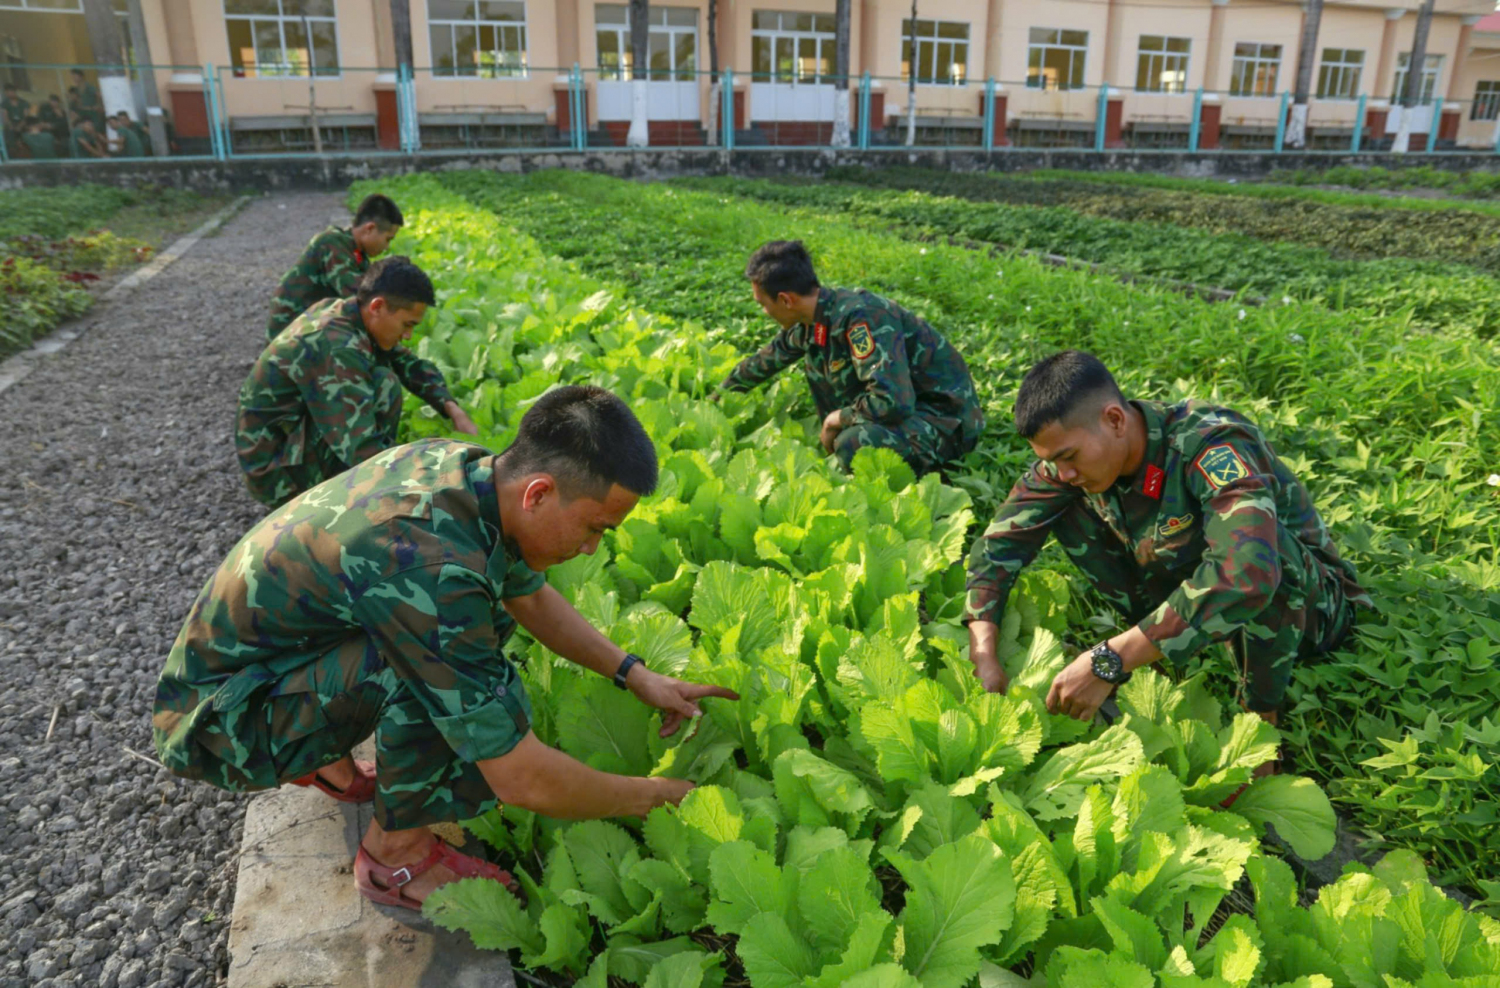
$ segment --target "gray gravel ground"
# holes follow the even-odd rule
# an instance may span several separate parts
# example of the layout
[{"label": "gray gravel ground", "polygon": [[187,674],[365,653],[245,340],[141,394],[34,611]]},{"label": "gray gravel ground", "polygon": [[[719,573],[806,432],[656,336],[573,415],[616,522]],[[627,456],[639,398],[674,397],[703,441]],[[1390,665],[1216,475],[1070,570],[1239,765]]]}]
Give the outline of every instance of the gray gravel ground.
[{"label": "gray gravel ground", "polygon": [[338,195],[300,194],[258,199],[143,287],[118,301],[97,306],[83,321],[90,331],[0,396],[0,988],[197,988],[222,983],[245,799],[176,777],[125,749],[153,756],[149,717],[157,674],[198,589],[262,510],[245,494],[231,443],[236,393],[261,343],[270,292],[309,238],[344,210]]}]

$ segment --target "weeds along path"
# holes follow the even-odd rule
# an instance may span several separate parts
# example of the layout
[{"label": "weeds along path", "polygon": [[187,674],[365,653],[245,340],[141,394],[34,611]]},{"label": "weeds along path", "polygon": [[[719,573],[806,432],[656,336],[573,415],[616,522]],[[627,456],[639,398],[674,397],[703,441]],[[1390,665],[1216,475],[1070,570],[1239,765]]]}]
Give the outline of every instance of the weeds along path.
[{"label": "weeds along path", "polygon": [[91,329],[0,398],[0,808],[0,985],[196,988],[221,982],[244,800],[203,785],[177,780],[142,756],[153,755],[149,719],[156,676],[195,594],[230,547],[262,513],[244,491],[231,444],[236,393],[261,344],[269,292],[312,234],[343,210],[336,195],[296,195],[257,200],[147,284],[117,302],[100,304],[81,323]]}]

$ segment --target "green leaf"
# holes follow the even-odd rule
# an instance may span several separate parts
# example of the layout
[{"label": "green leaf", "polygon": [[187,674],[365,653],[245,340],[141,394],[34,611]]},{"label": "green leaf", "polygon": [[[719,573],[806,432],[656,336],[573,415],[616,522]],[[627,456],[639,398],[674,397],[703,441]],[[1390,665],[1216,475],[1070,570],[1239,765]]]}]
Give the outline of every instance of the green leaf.
[{"label": "green leaf", "polygon": [[923,988],[926,983],[918,980],[895,963],[888,963],[875,966],[844,981],[843,985],[847,988]]},{"label": "green leaf", "polygon": [[873,807],[871,796],[857,777],[807,750],[795,749],[783,752],[775,761],[773,768],[777,798],[792,823],[815,827],[837,824],[850,833]]},{"label": "green leaf", "polygon": [[1215,975],[1237,988],[1246,988],[1256,979],[1262,964],[1262,941],[1253,921],[1243,915],[1235,915],[1230,918],[1213,938]]},{"label": "green leaf", "polygon": [[558,903],[544,910],[537,924],[545,941],[544,948],[538,952],[522,951],[522,961],[530,967],[544,967],[562,970],[583,971],[588,957],[590,932],[585,913],[576,907]]},{"label": "green leaf", "polygon": [[802,876],[797,889],[798,910],[809,941],[823,951],[844,949],[865,913],[880,912],[880,887],[867,861],[846,845],[826,853]]},{"label": "green leaf", "polygon": [[[890,956],[891,941],[894,934],[894,919],[887,911],[877,910],[861,913],[845,948],[836,961],[828,962],[816,977],[804,980],[805,988],[841,988],[851,978]],[[825,948],[823,955],[826,960],[830,954]]]},{"label": "green leaf", "polygon": [[885,851],[887,857],[900,871],[908,886],[906,905],[899,919],[905,947],[902,965],[928,988],[959,988],[978,972],[980,964],[979,948],[996,943],[1012,920],[1016,891],[1010,865],[993,842],[976,834],[939,848],[921,863],[899,852]]},{"label": "green leaf", "polygon": [[558,744],[565,752],[601,771],[634,776],[646,775],[654,764],[647,739],[652,732],[654,712],[627,692],[617,689],[606,679],[597,676],[577,677],[561,695],[558,717]]},{"label": "green leaf", "polygon": [[623,883],[623,874],[639,854],[635,840],[617,825],[596,820],[573,824],[562,833],[561,839],[576,874],[578,886],[590,896],[589,910],[600,922],[610,925],[622,922],[637,911],[630,902]]},{"label": "green leaf", "polygon": [[1082,950],[1071,946],[1063,946],[1054,951],[1046,967],[1047,984],[1060,988],[1156,988],[1156,980],[1151,971],[1125,955]]},{"label": "green leaf", "polygon": [[787,918],[795,901],[796,883],[795,872],[785,873],[777,866],[772,855],[742,839],[720,845],[711,852],[709,862],[714,901],[708,907],[707,922],[722,933],[737,933],[756,915],[763,912],[774,912]]},{"label": "green leaf", "polygon": [[1336,840],[1336,817],[1327,796],[1312,780],[1302,777],[1283,775],[1275,775],[1258,779],[1236,799],[1231,811],[1257,824],[1274,826],[1277,832],[1297,854],[1307,860],[1319,860],[1331,851]]},{"label": "green leaf", "polygon": [[783,917],[774,913],[760,913],[747,923],[736,945],[736,951],[748,976],[755,988],[793,988],[802,984],[803,979],[816,974],[818,969],[812,949],[802,938],[794,934]]},{"label": "green leaf", "polygon": [[654,965],[644,983],[643,988],[702,988],[705,984],[705,970],[718,967],[720,960],[719,956],[700,951],[685,951],[666,958]]},{"label": "green leaf", "polygon": [[1097,897],[1091,901],[1096,914],[1114,942],[1116,952],[1126,954],[1153,971],[1166,965],[1168,953],[1160,927],[1150,918],[1109,897]]},{"label": "green leaf", "polygon": [[1089,784],[1127,775],[1143,762],[1144,754],[1139,738],[1122,725],[1113,725],[1093,741],[1069,746],[1055,752],[1027,781],[1022,793],[1026,805],[1039,819],[1050,820],[1075,815],[1085,788]]},{"label": "green leaf", "polygon": [[493,950],[518,949],[529,954],[538,954],[547,946],[544,936],[513,894],[498,882],[489,879],[475,878],[446,883],[433,891],[423,902],[422,915],[444,929],[467,932],[477,948]]}]

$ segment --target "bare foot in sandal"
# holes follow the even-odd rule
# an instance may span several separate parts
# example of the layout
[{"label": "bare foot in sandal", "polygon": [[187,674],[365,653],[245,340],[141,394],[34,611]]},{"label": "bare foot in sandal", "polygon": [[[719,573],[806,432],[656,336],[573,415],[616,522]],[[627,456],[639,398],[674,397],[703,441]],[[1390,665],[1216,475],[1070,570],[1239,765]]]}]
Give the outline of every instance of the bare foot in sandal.
[{"label": "bare foot in sandal", "polygon": [[373,819],[361,845],[355,868],[357,886],[363,895],[378,903],[419,909],[422,902],[433,890],[444,884],[461,878],[480,877],[497,880],[514,892],[516,887],[513,877],[493,864],[457,852],[425,827],[396,831],[386,831]]}]

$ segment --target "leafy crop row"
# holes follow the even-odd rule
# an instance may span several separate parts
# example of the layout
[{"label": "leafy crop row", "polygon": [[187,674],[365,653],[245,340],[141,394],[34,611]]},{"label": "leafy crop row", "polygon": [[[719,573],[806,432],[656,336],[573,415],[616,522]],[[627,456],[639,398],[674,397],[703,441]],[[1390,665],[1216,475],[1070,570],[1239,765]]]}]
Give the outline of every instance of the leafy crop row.
[{"label": "leafy crop row", "polygon": [[1365,261],[1336,259],[1320,248],[1260,241],[1247,235],[1083,216],[1068,208],[1013,205],[1001,202],[982,202],[919,191],[892,192],[855,185],[811,185],[715,179],[704,186],[781,205],[807,207],[853,217],[876,229],[892,228],[910,233],[954,236],[1006,248],[1037,250],[1104,265],[1113,270],[1209,285],[1273,298],[1298,299],[1363,315],[1393,319],[1430,331],[1465,331],[1492,337],[1500,328],[1500,281],[1461,265],[1397,258]]},{"label": "leafy crop row", "polygon": [[[1061,207],[1079,215],[1140,224],[1158,224],[1219,234],[1230,233],[1268,243],[1298,244],[1320,248],[1332,259],[1406,258],[1457,262],[1491,274],[1500,269],[1500,215],[1453,209],[1404,210],[1355,207],[1303,198],[1211,194],[1179,188],[1156,188],[1139,184],[1105,184],[1110,175],[1091,175],[1089,180],[911,169],[845,169],[829,177],[874,188],[911,190],[981,202],[996,202],[1014,206]],[[1307,255],[1296,255],[1299,262],[1307,263]],[[1286,282],[1295,285],[1295,275],[1289,275]],[[1293,190],[1306,196],[1312,190]]]},{"label": "leafy crop row", "polygon": [[[985,519],[1031,455],[1009,426],[1009,407],[1021,374],[1036,358],[1067,345],[1092,349],[1117,370],[1129,391],[1151,397],[1210,396],[1251,412],[1314,491],[1344,550],[1355,559],[1380,604],[1356,648],[1298,672],[1286,730],[1304,761],[1376,842],[1421,850],[1443,882],[1463,884],[1496,900],[1498,832],[1484,823],[1500,774],[1484,721],[1500,683],[1493,643],[1500,638],[1500,522],[1488,476],[1500,461],[1500,363],[1494,343],[1410,332],[1399,324],[1327,312],[1310,306],[1239,310],[1042,266],[1025,258],[995,260],[974,252],[869,232],[831,214],[767,208],[756,202],[678,187],[640,186],[587,174],[540,174],[523,179],[459,173],[443,181],[657,311],[728,328],[726,339],[747,350],[770,331],[742,281],[743,260],[758,243],[777,237],[807,238],[825,280],[883,291],[932,319],[961,344],[987,402],[991,429],[953,481],[975,496],[977,516]],[[1068,612],[1079,640],[1088,641],[1113,624],[1079,589]],[[1409,765],[1365,764],[1413,737],[1420,753]],[[779,386],[765,404],[782,408],[806,389]],[[1439,720],[1429,735],[1408,734],[1431,710]],[[1415,801],[1406,794],[1425,785],[1438,795]],[[1203,658],[1210,673],[1223,665],[1214,651]],[[1446,815],[1452,805],[1479,807],[1471,814]],[[1443,778],[1441,791],[1424,778],[1431,772]]]},{"label": "leafy crop row", "polygon": [[1424,165],[1412,168],[1396,168],[1341,166],[1324,170],[1302,169],[1278,176],[1279,180],[1297,184],[1344,186],[1357,189],[1440,189],[1457,196],[1480,198],[1492,198],[1500,194],[1500,173],[1483,171],[1455,172]]},{"label": "leafy crop row", "polygon": [[[1228,721],[1199,684],[1143,674],[1121,691],[1122,721],[1103,730],[1046,714],[1038,693],[1061,663],[1067,584],[1042,570],[1028,575],[1002,633],[1017,685],[1004,697],[978,692],[954,622],[962,578],[958,561],[972,516],[968,495],[929,476],[918,483],[900,460],[881,451],[860,453],[851,479],[828,472],[786,404],[786,385],[713,405],[701,399],[739,354],[700,324],[648,314],[425,177],[389,186],[408,212],[407,250],[434,275],[444,297],[421,348],[475,406],[484,441],[503,445],[527,401],[554,381],[594,381],[629,397],[659,446],[664,483],[596,556],[576,559],[548,576],[591,620],[656,667],[723,682],[739,690],[739,703],[711,701],[693,736],[662,742],[650,728],[654,713],[532,644],[523,663],[541,736],[603,769],[690,777],[702,783],[678,808],[656,810],[643,822],[559,824],[510,807],[469,825],[512,857],[528,897],[524,907],[492,883],[456,882],[430,897],[427,914],[490,947],[516,950],[523,962],[602,987],[610,977],[648,986],[719,985],[731,974],[757,987],[792,986],[1128,985],[1143,988],[1478,986],[1500,974],[1500,925],[1442,897],[1409,853],[1346,876],[1302,909],[1290,871],[1259,848],[1259,830],[1269,822],[1304,855],[1332,846],[1332,811],[1313,782],[1288,775],[1254,782],[1230,813],[1212,808],[1274,750],[1277,732],[1249,714]],[[1254,911],[1229,914],[1224,900],[1244,875],[1257,890]],[[412,406],[412,435],[442,427]]]}]

